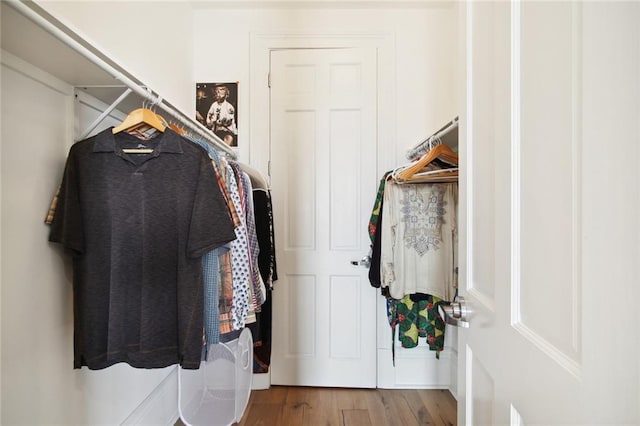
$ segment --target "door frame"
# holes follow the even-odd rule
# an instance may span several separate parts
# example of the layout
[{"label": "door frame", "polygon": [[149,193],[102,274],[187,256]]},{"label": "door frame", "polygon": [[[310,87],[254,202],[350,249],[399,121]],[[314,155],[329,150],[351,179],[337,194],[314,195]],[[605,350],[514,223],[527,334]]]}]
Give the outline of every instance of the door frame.
[{"label": "door frame", "polygon": [[[397,142],[396,137],[396,70],[395,33],[362,33],[352,34],[338,33],[330,34],[287,32],[275,33],[250,33],[250,96],[249,155],[248,163],[263,173],[270,181],[269,168],[271,146],[270,139],[270,96],[269,79],[271,51],[289,49],[365,48],[375,48],[377,52],[377,115],[386,119],[377,121],[377,156],[376,173],[379,177],[387,170],[393,168],[396,163]],[[253,389],[268,389],[272,379],[269,374],[254,375]],[[383,313],[376,307],[376,328],[387,322],[387,318],[379,318]],[[376,334],[377,343],[375,347],[380,348],[384,342],[380,342],[380,329]],[[365,233],[367,224],[362,224]]]},{"label": "door frame", "polygon": [[[249,149],[249,163],[268,176],[268,166],[270,155],[270,141],[262,135],[270,135],[270,114],[269,86],[270,54],[272,50],[297,49],[349,48],[373,47],[377,49],[378,58],[377,69],[378,78],[377,87],[377,106],[378,116],[385,116],[385,121],[378,121],[377,132],[377,147],[378,151],[376,172],[380,175],[395,164],[396,142],[395,136],[396,120],[395,35],[391,33],[335,34],[293,33],[250,33],[250,123],[249,130],[251,143]],[[381,95],[381,88],[385,88],[384,99]]]}]

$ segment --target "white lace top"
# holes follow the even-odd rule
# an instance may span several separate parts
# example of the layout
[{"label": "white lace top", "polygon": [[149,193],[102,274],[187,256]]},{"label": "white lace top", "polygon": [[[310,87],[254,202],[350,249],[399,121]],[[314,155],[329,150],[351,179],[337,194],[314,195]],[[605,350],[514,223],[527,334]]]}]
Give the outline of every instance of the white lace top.
[{"label": "white lace top", "polygon": [[426,293],[448,301],[453,299],[457,285],[457,217],[458,183],[439,183],[397,184],[393,182],[386,182],[382,216],[381,242],[382,287],[389,287],[390,295],[397,300],[411,293]]}]

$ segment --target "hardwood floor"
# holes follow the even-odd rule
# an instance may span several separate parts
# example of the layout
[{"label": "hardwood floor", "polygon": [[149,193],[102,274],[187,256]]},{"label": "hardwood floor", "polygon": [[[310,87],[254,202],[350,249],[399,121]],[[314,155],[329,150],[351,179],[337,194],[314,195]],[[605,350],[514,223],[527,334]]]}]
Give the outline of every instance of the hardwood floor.
[{"label": "hardwood floor", "polygon": [[242,420],[237,426],[370,426],[456,425],[457,403],[448,390],[402,390],[318,388],[274,386],[268,390],[252,391],[249,403]]}]

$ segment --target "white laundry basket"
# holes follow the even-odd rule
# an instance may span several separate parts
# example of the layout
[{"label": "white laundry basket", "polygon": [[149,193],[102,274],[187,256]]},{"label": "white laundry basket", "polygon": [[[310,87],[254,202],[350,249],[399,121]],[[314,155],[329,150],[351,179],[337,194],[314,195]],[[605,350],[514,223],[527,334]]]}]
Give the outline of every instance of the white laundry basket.
[{"label": "white laundry basket", "polygon": [[198,370],[188,370],[179,368],[178,372],[179,408],[179,414],[182,421],[188,426],[227,426],[240,421],[249,399],[251,389],[253,350],[253,343],[250,331],[245,328],[237,339],[229,342],[209,345],[207,360],[202,362]]}]

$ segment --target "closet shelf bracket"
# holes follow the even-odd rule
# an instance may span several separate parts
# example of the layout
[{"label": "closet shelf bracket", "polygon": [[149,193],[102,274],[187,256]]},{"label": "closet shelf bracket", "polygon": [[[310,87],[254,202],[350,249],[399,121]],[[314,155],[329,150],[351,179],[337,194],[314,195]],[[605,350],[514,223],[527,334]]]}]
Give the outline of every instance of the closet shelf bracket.
[{"label": "closet shelf bracket", "polygon": [[105,109],[99,117],[92,123],[88,127],[80,136],[77,140],[83,140],[113,111],[127,96],[133,92],[132,88],[127,88],[109,107]]},{"label": "closet shelf bracket", "polygon": [[96,53],[94,47],[80,41],[77,34],[43,10],[34,2],[23,0],[5,0],[6,3],[25,16],[92,63],[116,80],[121,82],[138,95],[151,101],[153,105],[167,113],[193,132],[199,135],[216,149],[223,152],[231,158],[235,159],[237,155],[222,139],[187,114],[175,109],[161,97],[153,93],[141,82],[128,77],[129,73],[121,66],[109,59],[99,56],[100,51]]}]

